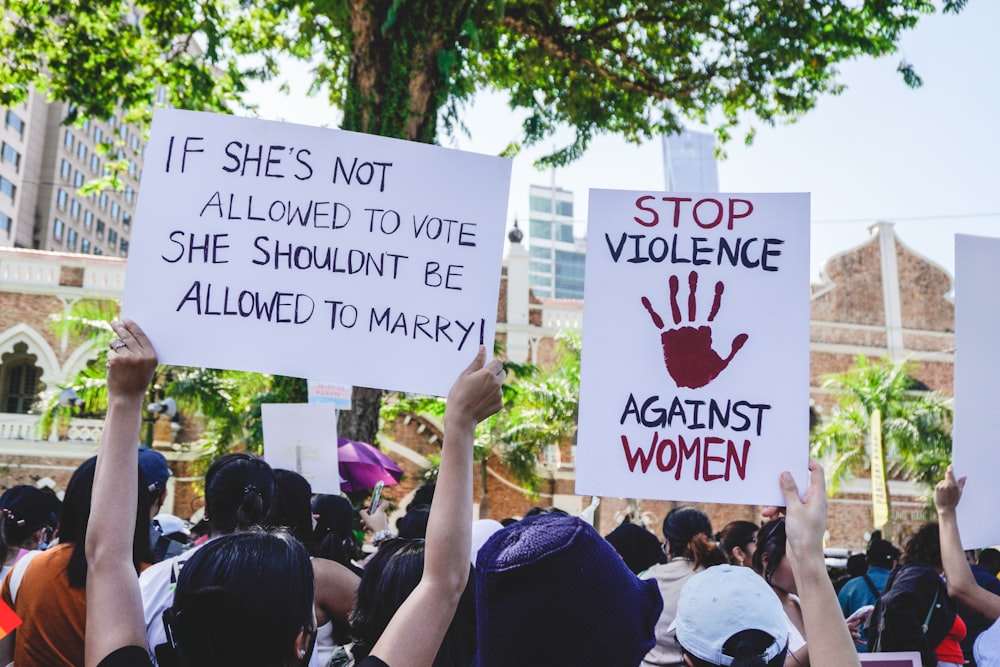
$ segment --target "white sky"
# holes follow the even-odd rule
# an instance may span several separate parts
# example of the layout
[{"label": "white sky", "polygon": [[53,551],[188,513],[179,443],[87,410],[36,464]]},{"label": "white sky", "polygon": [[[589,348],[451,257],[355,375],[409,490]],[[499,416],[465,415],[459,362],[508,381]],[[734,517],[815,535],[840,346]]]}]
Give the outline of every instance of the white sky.
[{"label": "white sky", "polygon": [[[905,36],[899,53],[879,60],[865,59],[842,66],[841,80],[848,88],[841,96],[823,98],[815,109],[793,125],[759,127],[754,145],[746,148],[739,136],[726,147],[728,158],[719,164],[720,190],[735,192],[810,192],[812,196],[812,271],[814,279],[827,258],[866,240],[868,226],[877,221],[893,221],[903,243],[954,273],[954,233],[1000,236],[1000,180],[996,163],[1000,150],[998,89],[1000,77],[994,45],[996,26],[1000,24],[1000,1],[972,0],[960,15],[934,14]],[[662,146],[658,140],[637,148],[614,137],[600,137],[581,160],[555,173],[556,184],[575,193],[575,214],[581,234],[586,217],[587,191],[590,187],[663,190]],[[282,69],[291,94],[279,93],[277,82],[256,88],[253,97],[262,118],[336,127],[339,114],[321,98],[306,98],[309,65],[290,63]],[[519,117],[508,109],[501,94],[482,94],[462,117],[471,137],[441,138],[442,145],[494,155],[520,136]],[[534,169],[530,163],[544,150],[528,151],[514,160],[508,219],[518,218],[526,228],[529,184],[551,184],[552,173]],[[919,90],[907,89],[895,68],[902,57],[913,64],[925,83]]]}]

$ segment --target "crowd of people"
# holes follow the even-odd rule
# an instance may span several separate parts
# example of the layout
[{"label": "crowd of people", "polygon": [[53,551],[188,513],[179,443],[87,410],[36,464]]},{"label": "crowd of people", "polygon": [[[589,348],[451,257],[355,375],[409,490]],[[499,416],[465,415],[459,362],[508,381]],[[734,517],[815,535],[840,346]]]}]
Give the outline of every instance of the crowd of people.
[{"label": "crowd of people", "polygon": [[[716,533],[708,516],[692,506],[675,507],[662,522],[663,543],[646,526],[625,521],[604,538],[583,518],[553,509],[536,509],[520,520],[472,521],[473,439],[477,424],[502,408],[503,367],[481,349],[449,391],[437,484],[422,490],[395,526],[389,526],[384,500],[370,512],[339,496],[313,495],[306,479],[246,453],[228,453],[213,462],[204,476],[205,529],[199,534],[162,510],[169,469],[157,451],[138,447],[143,401],[158,358],[137,324],[116,322],[108,366],[109,407],[98,454],[75,470],[61,503],[52,493],[29,486],[12,487],[0,497],[0,555],[4,569],[0,597],[24,622],[0,643],[0,664],[22,667],[221,666],[395,667],[624,666],[844,667],[858,664],[863,652],[917,651],[924,666],[1000,666],[1000,552],[985,550],[971,567],[958,535],[956,514],[964,483],[950,468],[934,494],[939,519],[919,529],[901,551],[884,539],[873,539],[855,576],[834,586],[823,555],[827,502],[823,469],[810,461],[809,487],[802,494],[788,472],[777,480],[787,506],[766,508],[761,523],[737,520]],[[356,530],[357,520],[372,534],[364,550]]]}]

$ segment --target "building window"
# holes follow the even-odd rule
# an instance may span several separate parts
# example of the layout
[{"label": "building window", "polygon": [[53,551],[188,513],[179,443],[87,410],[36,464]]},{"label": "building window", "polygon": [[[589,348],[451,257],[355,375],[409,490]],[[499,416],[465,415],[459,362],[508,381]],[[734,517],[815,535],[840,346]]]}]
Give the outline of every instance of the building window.
[{"label": "building window", "polygon": [[60,168],[60,172],[61,176],[65,179],[69,179],[71,176],[72,169],[69,161],[65,159],[62,159]]},{"label": "building window", "polygon": [[533,212],[544,213],[552,213],[552,198],[533,195],[529,196],[529,210]]},{"label": "building window", "polygon": [[81,128],[84,132],[88,131],[90,124],[90,120],[85,118],[80,126]]},{"label": "building window", "polygon": [[76,247],[77,239],[78,235],[76,229],[70,228],[67,232],[67,245],[70,249],[75,251]]},{"label": "building window", "polygon": [[551,260],[552,256],[552,249],[547,246],[530,246],[530,256],[533,258],[540,259]]},{"label": "building window", "polygon": [[112,128],[116,128],[118,125],[118,119],[116,115],[112,115],[108,121],[108,123]]},{"label": "building window", "polygon": [[0,151],[0,159],[5,162],[12,164],[14,167],[15,171],[19,171],[20,155],[10,144],[3,142],[2,145],[2,151]]},{"label": "building window", "polygon": [[88,149],[86,145],[82,142],[80,142],[77,147],[77,151],[76,152],[78,159],[82,160],[86,160],[88,153]]},{"label": "building window", "polygon": [[552,239],[552,222],[536,220],[532,219],[529,223],[530,238],[535,239]]},{"label": "building window", "polygon": [[73,133],[68,129],[64,131],[64,146],[68,148],[72,149],[75,140]]},{"label": "building window", "polygon": [[8,109],[6,113],[5,122],[6,127],[11,128],[21,136],[23,137],[23,133],[25,124],[23,120],[12,110]]},{"label": "building window", "polygon": [[81,209],[81,206],[78,200],[72,199],[70,207],[71,215],[75,218],[79,218]]},{"label": "building window", "polygon": [[93,172],[99,172],[101,168],[99,156],[95,153],[91,156],[90,167]]},{"label": "building window", "polygon": [[113,220],[117,220],[119,216],[120,211],[120,207],[117,201],[112,201],[111,204],[110,214]]},{"label": "building window", "polygon": [[569,243],[573,243],[573,225],[562,223],[558,225],[558,241]]},{"label": "building window", "polygon": [[120,251],[122,255],[126,255],[129,247],[129,243],[127,239],[123,238],[122,237],[120,245]]},{"label": "building window", "polygon": [[134,199],[134,189],[130,186],[126,186],[125,189],[124,196],[127,203],[131,205]]},{"label": "building window", "polygon": [[138,135],[132,134],[130,141],[130,145],[133,151],[137,151],[139,146],[139,139]]},{"label": "building window", "polygon": [[556,201],[556,214],[560,216],[569,217],[571,218],[573,215],[573,203],[568,201]]},{"label": "building window", "polygon": [[64,190],[60,188],[57,192],[57,206],[61,209],[65,210],[68,200],[68,194]]},{"label": "building window", "polygon": [[12,224],[12,220],[9,216],[2,212],[0,212],[0,231],[4,231],[9,234]]},{"label": "building window", "polygon": [[95,126],[93,134],[94,142],[98,144],[103,140],[103,133],[100,127]]},{"label": "building window", "polygon": [[127,140],[129,135],[128,128],[126,125],[122,125],[119,129],[119,135],[123,140]]},{"label": "building window", "polygon": [[544,273],[551,273],[552,267],[549,262],[545,262],[532,260],[529,264],[530,271]]},{"label": "building window", "polygon": [[90,231],[93,225],[94,215],[92,211],[88,209],[84,213],[84,225],[86,230]]},{"label": "building window", "polygon": [[84,176],[80,170],[76,170],[74,177],[74,186],[78,188],[82,187],[85,181]]},{"label": "building window", "polygon": [[105,223],[103,220],[97,219],[96,232],[97,237],[103,239],[104,237]]},{"label": "building window", "polygon": [[64,229],[65,226],[63,221],[57,217],[54,221],[53,230],[53,237],[57,240],[61,241],[63,237]]},{"label": "building window", "polygon": [[96,256],[103,255],[103,251],[100,247],[94,246],[93,250],[93,254]]},{"label": "building window", "polygon": [[125,227],[129,227],[131,222],[132,216],[129,212],[123,212],[122,217],[122,225]]},{"label": "building window", "polygon": [[35,364],[36,356],[27,354],[27,345],[21,342],[14,345],[13,353],[3,354],[2,383],[3,396],[2,401],[3,411],[8,413],[27,414],[38,397],[41,371]]},{"label": "building window", "polygon": [[99,207],[103,210],[107,210],[109,198],[107,192],[101,192],[99,196]]},{"label": "building window", "polygon": [[0,176],[0,193],[7,195],[13,201],[15,197],[16,187],[13,182],[4,177]]},{"label": "building window", "polygon": [[118,238],[118,232],[114,229],[108,229],[108,243],[109,247],[114,248],[117,242]]},{"label": "building window", "polygon": [[81,240],[81,244],[80,251],[83,253],[90,253],[90,240],[85,238]]}]

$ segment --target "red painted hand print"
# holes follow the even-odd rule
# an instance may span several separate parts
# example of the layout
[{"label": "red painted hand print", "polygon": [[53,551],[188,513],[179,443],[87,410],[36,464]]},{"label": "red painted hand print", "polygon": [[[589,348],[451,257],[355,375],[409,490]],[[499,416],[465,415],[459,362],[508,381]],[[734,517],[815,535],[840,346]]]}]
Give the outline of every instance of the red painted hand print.
[{"label": "red painted hand print", "polygon": [[[729,355],[723,359],[713,348],[712,333],[710,326],[677,326],[661,333],[661,340],[665,365],[668,373],[679,387],[700,388],[710,383],[723,371],[749,338],[748,334],[742,333],[734,338]],[[669,281],[671,310],[675,326],[681,324],[681,312],[678,302],[679,281],[677,276],[670,276]],[[689,274],[688,321],[693,323],[696,318],[696,293],[698,274],[693,271]],[[720,280],[715,286],[714,300],[707,322],[712,322],[719,311],[724,285]],[[662,330],[665,326],[662,318],[653,308],[649,299],[643,295],[641,302],[650,315],[655,326]]]}]

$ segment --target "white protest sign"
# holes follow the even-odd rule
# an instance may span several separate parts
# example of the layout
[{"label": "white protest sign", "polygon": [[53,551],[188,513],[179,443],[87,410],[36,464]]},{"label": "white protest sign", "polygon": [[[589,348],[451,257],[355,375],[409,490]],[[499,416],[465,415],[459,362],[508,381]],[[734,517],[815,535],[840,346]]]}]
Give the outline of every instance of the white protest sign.
[{"label": "white protest sign", "polygon": [[325,383],[313,380],[307,380],[308,403],[324,403],[331,404],[339,410],[351,410],[353,386]]},{"label": "white protest sign", "polygon": [[1000,433],[1000,409],[994,397],[994,388],[1000,373],[1000,350],[997,346],[997,336],[1000,331],[1000,302],[993,291],[1000,282],[1000,239],[955,235],[955,406],[953,436],[953,463],[957,475],[968,477],[957,513],[962,544],[967,550],[1000,544],[1000,527],[995,514],[997,494],[994,475],[998,437]]},{"label": "white protest sign", "polygon": [[376,136],[216,114],[157,109],[151,129],[127,271],[123,310],[147,331],[163,363],[263,372],[443,396],[483,343],[491,351],[494,335],[511,164],[509,160]]},{"label": "white protest sign", "polygon": [[289,470],[299,473],[310,483],[313,493],[330,494],[340,494],[341,488],[338,461],[337,412],[333,405],[301,403],[297,404],[264,404],[260,405],[262,409],[263,447],[263,458],[272,468]]},{"label": "white protest sign", "polygon": [[808,194],[693,194],[590,190],[576,484],[577,494],[720,503],[783,504],[778,482],[781,471],[791,470],[804,493],[807,484],[809,409],[809,200]]}]

